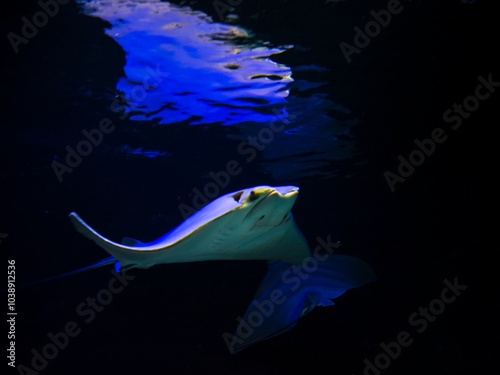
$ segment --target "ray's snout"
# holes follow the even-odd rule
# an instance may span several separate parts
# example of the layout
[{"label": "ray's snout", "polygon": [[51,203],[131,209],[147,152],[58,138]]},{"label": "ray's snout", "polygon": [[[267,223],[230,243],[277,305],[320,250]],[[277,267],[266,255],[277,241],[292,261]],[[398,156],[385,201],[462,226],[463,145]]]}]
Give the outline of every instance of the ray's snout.
[{"label": "ray's snout", "polygon": [[277,187],[275,188],[278,193],[280,193],[280,195],[287,196],[295,194],[298,194],[299,190],[299,188],[295,186],[289,185],[291,186],[285,186]]}]

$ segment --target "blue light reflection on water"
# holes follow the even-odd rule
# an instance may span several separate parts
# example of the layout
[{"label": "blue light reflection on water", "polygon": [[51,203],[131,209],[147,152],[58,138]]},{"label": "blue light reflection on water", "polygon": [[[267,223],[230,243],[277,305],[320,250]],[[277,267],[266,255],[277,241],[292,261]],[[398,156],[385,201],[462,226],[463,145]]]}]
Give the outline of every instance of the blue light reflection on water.
[{"label": "blue light reflection on water", "polygon": [[[155,1],[143,2],[112,2],[94,1],[86,4],[85,11],[108,21],[113,26],[106,32],[117,41],[126,52],[125,76],[117,84],[117,91],[122,92],[127,102],[127,111],[132,113],[130,118],[134,120],[156,119],[163,124],[191,120],[191,124],[218,123],[229,125],[244,121],[269,121],[265,108],[271,106],[275,108],[283,107],[287,95],[286,84],[292,81],[290,68],[276,63],[268,59],[271,54],[282,53],[284,49],[259,46],[238,45],[234,40],[248,38],[247,32],[242,28],[211,22],[206,14],[193,11],[187,7],[178,7],[168,3]],[[200,117],[202,121],[195,121],[195,117]]]},{"label": "blue light reflection on water", "polygon": [[[286,130],[273,133],[270,142],[258,148],[262,153],[261,169],[276,180],[295,179],[318,175],[328,176],[332,173],[324,170],[334,161],[349,159],[355,154],[355,143],[349,131],[358,122],[354,118],[340,121],[328,115],[332,110],[350,114],[348,110],[330,100],[320,89],[325,83],[292,79],[292,68],[272,61],[270,56],[286,51],[285,47],[271,48],[265,43],[252,41],[247,30],[242,28],[213,22],[205,13],[159,1],[137,1],[111,2],[95,0],[83,4],[84,12],[108,21],[112,26],[106,33],[116,40],[126,52],[125,76],[118,81],[116,88],[123,98],[125,112],[130,120],[153,120],[155,124],[166,125],[181,122],[192,125],[228,125],[232,127],[227,136],[232,139],[247,140],[274,122],[286,123]],[[312,64],[293,68],[299,73],[311,71],[321,74],[328,70]]]},{"label": "blue light reflection on water", "polygon": [[127,154],[132,155],[141,155],[146,157],[153,158],[160,156],[166,156],[168,152],[164,151],[152,150],[145,150],[141,147],[135,148],[133,148],[127,145],[120,146],[120,150]]}]

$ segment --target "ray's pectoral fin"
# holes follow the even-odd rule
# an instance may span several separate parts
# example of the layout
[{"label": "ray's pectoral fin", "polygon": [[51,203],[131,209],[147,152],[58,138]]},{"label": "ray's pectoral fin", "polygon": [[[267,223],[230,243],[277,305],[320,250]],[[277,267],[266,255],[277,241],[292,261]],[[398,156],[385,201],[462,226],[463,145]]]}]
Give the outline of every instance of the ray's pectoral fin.
[{"label": "ray's pectoral fin", "polygon": [[123,271],[134,267],[134,262],[130,261],[124,262],[121,258],[122,252],[127,251],[134,250],[136,247],[124,243],[133,243],[140,247],[145,245],[141,242],[127,237],[123,238],[124,244],[118,244],[108,239],[101,235],[93,229],[74,212],[73,212],[68,215],[70,220],[80,234],[91,240],[114,256],[117,261],[114,268],[118,271]]},{"label": "ray's pectoral fin", "polygon": [[241,319],[234,335],[225,334],[224,339],[231,353],[235,353],[253,344],[286,332],[294,328],[299,318],[310,312],[317,306],[329,306],[335,304],[331,299],[337,298],[351,288],[355,288],[376,280],[375,274],[369,265],[357,258],[344,255],[329,255],[327,259],[322,261],[310,262],[309,265],[317,263],[317,266],[303,267],[292,266],[288,263],[280,262],[270,262],[269,270],[259,287],[254,299],[249,306],[242,320]]},{"label": "ray's pectoral fin", "polygon": [[95,231],[74,212],[68,215],[77,231],[100,246],[121,263],[121,269],[128,267],[147,268],[159,264],[215,260],[233,260],[268,259],[284,261],[299,264],[309,255],[309,249],[305,240],[293,220],[291,209],[298,195],[298,188],[294,186],[273,187],[269,186],[257,186],[221,196],[195,213],[169,232],[153,241],[145,243],[126,237],[121,243],[113,242]]}]

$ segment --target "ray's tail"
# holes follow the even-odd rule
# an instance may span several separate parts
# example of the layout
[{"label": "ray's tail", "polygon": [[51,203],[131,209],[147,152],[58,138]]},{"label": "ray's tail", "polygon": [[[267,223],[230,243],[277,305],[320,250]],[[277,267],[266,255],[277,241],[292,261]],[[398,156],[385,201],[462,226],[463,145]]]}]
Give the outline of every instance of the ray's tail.
[{"label": "ray's tail", "polygon": [[117,263],[117,259],[113,257],[108,257],[96,263],[86,267],[81,268],[77,270],[72,271],[49,277],[42,279],[30,282],[24,283],[17,286],[23,288],[28,287],[40,284],[46,282],[69,276],[81,273],[87,271],[105,266],[110,265]]}]

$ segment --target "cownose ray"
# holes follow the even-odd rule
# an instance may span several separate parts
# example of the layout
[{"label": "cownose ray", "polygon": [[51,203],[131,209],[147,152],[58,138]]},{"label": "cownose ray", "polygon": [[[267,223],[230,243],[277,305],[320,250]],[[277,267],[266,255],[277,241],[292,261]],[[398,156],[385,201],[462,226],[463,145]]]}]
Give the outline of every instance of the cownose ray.
[{"label": "cownose ray", "polygon": [[310,312],[317,306],[329,306],[334,305],[333,299],[338,297],[350,289],[375,281],[376,277],[371,267],[361,259],[352,256],[336,254],[316,254],[303,261],[302,266],[297,266],[284,262],[269,262],[269,270],[259,286],[253,300],[249,305],[243,317],[238,319],[239,323],[234,334],[226,332],[223,337],[230,352],[235,353],[256,343],[284,333],[294,328],[298,320]]},{"label": "cownose ray", "polygon": [[300,188],[293,186],[272,187],[268,186],[258,186],[226,194],[213,201],[189,217],[177,227],[154,241],[146,243],[126,237],[122,240],[122,244],[111,241],[95,231],[73,211],[69,216],[77,231],[107,251],[113,257],[98,265],[120,262],[116,266],[123,270],[133,268],[148,268],[156,264],[203,261],[210,260],[240,260],[265,259],[299,264],[311,254],[306,241],[293,219],[291,212]]},{"label": "cownose ray", "polygon": [[218,260],[269,259],[269,268],[243,318],[239,322],[235,335],[224,334],[224,339],[232,354],[260,341],[265,340],[293,329],[298,320],[317,306],[327,306],[335,304],[329,299],[338,297],[347,290],[375,280],[374,273],[368,265],[359,259],[350,256],[331,254],[320,259],[318,254],[312,255],[303,236],[297,227],[290,212],[300,190],[294,186],[273,187],[267,186],[257,186],[224,195],[198,211],[173,230],[154,241],[145,243],[126,237],[120,245],[102,236],[90,227],[73,211],[69,216],[78,231],[113,255],[91,266],[43,280],[49,280],[118,262],[122,269],[137,267],[146,268],[162,263],[189,262],[207,260]]}]

